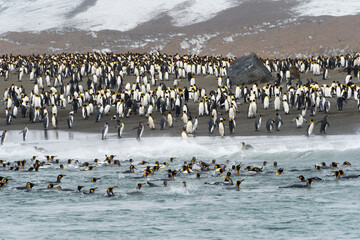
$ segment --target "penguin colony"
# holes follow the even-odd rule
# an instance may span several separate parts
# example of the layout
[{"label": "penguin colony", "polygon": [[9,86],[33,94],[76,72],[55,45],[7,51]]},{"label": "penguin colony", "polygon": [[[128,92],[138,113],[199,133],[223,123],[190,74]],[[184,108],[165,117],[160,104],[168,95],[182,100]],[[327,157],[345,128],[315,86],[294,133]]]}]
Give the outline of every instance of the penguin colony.
[{"label": "penguin colony", "polygon": [[[320,133],[324,135],[329,126],[328,115],[335,111],[341,111],[346,103],[352,100],[357,102],[357,112],[360,108],[359,92],[359,75],[360,53],[343,56],[329,57],[313,57],[305,59],[262,59],[265,66],[277,77],[275,83],[268,83],[263,86],[256,84],[250,86],[242,85],[233,85],[227,75],[231,62],[236,58],[229,58],[193,55],[139,54],[88,53],[86,54],[73,54],[22,56],[5,55],[0,58],[0,75],[7,86],[3,94],[4,113],[0,114],[7,126],[27,118],[29,123],[24,126],[22,131],[24,142],[32,126],[37,129],[75,129],[89,120],[99,124],[99,130],[102,125],[101,138],[105,140],[115,127],[118,138],[125,134],[140,139],[145,130],[166,130],[175,126],[184,139],[197,134],[197,130],[206,125],[209,133],[223,137],[229,134],[240,133],[239,122],[254,119],[254,131],[265,131],[269,134],[281,130],[282,125],[293,125],[294,129],[304,127],[303,134],[307,136],[312,135],[316,124],[320,124]],[[315,76],[323,74],[323,82],[317,82],[309,78],[303,82],[300,78],[293,80],[291,73],[292,69]],[[197,76],[215,78],[217,89],[207,89],[196,84]],[[344,71],[344,81],[329,82],[329,69],[339,69]],[[295,117],[292,122],[284,122],[280,116],[291,114]],[[274,111],[272,115],[267,114],[266,119],[262,113],[266,109]],[[31,83],[31,89],[24,89],[22,82]],[[5,129],[0,140],[5,143],[7,133]],[[135,116],[143,119],[135,123],[130,120]],[[60,112],[66,112],[66,117],[60,117]],[[17,75],[17,81],[10,77]]]},{"label": "penguin colony", "polygon": [[[61,160],[54,156],[45,155],[45,159],[39,160],[34,155],[30,160],[12,161],[0,160],[0,192],[5,190],[33,192],[45,191],[70,192],[91,195],[97,192],[107,197],[120,196],[124,193],[114,191],[119,186],[106,186],[97,184],[103,180],[97,176],[98,172],[101,168],[107,168],[107,176],[112,176],[115,174],[122,174],[124,178],[133,182],[133,191],[125,193],[127,195],[138,194],[142,192],[147,193],[144,188],[165,188],[169,185],[187,188],[187,181],[192,183],[201,184],[211,187],[229,190],[239,191],[241,183],[245,181],[244,177],[260,177],[287,175],[286,172],[290,173],[311,175],[311,177],[306,178],[302,175],[298,175],[299,180],[295,181],[300,183],[283,186],[279,186],[279,188],[310,188],[313,181],[322,181],[323,179],[312,175],[319,174],[322,170],[327,181],[346,179],[355,179],[360,177],[360,174],[347,174],[355,171],[351,169],[351,163],[347,161],[343,162],[341,167],[338,162],[332,162],[328,165],[324,162],[317,164],[312,168],[298,169],[283,169],[276,161],[270,167],[265,160],[261,166],[245,166],[241,163],[230,166],[228,160],[223,163],[218,163],[215,159],[210,162],[200,161],[194,157],[189,161],[184,161],[181,168],[177,168],[181,161],[172,157],[166,162],[161,163],[158,161],[152,163],[145,161],[136,161],[132,159],[124,160],[118,160],[115,155],[106,156],[104,160],[96,159],[92,161],[81,163],[76,159]],[[42,173],[46,176],[49,171],[57,173],[52,179],[46,178],[41,179],[37,178],[36,182],[30,181],[18,186],[13,183],[17,174],[27,175],[29,179]],[[87,180],[77,181],[75,186],[73,182],[74,178],[84,178],[82,172],[91,172]],[[72,181],[67,181],[67,174],[72,175]],[[213,182],[203,181],[203,178],[209,179],[210,176]],[[124,179],[119,179],[117,183],[123,182]],[[252,151],[248,148],[242,148],[247,151]],[[7,176],[11,174],[13,178]],[[74,172],[79,173],[74,176]]]}]

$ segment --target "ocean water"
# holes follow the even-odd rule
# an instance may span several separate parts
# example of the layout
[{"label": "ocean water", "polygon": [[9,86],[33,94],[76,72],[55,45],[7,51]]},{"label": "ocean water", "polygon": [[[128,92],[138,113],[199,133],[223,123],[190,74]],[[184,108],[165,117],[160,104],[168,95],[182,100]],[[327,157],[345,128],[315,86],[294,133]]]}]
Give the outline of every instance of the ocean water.
[{"label": "ocean water", "polygon": [[[107,140],[101,140],[99,134],[72,133],[49,130],[46,137],[43,131],[31,131],[26,142],[22,142],[21,135],[17,132],[10,132],[4,145],[0,147],[1,159],[8,161],[29,160],[34,155],[40,160],[45,160],[45,155],[55,155],[67,169],[61,170],[57,164],[46,166],[37,172],[23,172],[0,171],[0,175],[12,179],[5,188],[0,190],[1,214],[0,239],[218,239],[360,239],[360,217],[358,213],[360,194],[359,185],[360,179],[345,179],[335,180],[331,169],[315,170],[314,164],[337,162],[341,165],[345,161],[351,162],[352,166],[339,166],[345,171],[345,175],[360,174],[359,149],[360,135],[342,136],[316,136],[308,138],[300,136],[276,137],[228,137],[224,139],[213,137],[199,137],[184,141],[175,137],[144,138],[139,142],[134,139],[117,139],[115,135],[110,135]],[[223,186],[205,185],[204,182],[221,182],[225,179],[210,172],[203,172],[198,180],[194,174],[179,174],[174,181],[168,181],[168,186],[163,188],[161,179],[165,178],[167,169],[180,169],[184,161],[190,162],[193,156],[199,161],[210,163],[213,159],[230,167],[241,162],[245,166],[261,166],[264,160],[268,162],[268,166],[264,168],[264,172],[256,174],[241,170],[239,175],[231,176],[234,181],[244,179],[238,192]],[[136,183],[145,183],[146,179],[131,179],[141,176],[145,167],[138,164],[142,161],[147,161],[154,165],[155,161],[168,162],[168,166],[147,179],[161,187],[150,187],[145,184],[140,191],[136,189]],[[82,171],[78,165],[67,165],[66,161],[70,158],[82,162],[92,162],[96,157],[102,162],[105,158],[105,154],[112,155],[121,162],[121,166],[104,166],[98,165],[91,171]],[[55,181],[58,174],[66,175],[62,180],[61,187],[74,189],[78,185],[84,185],[84,192],[93,187],[99,187],[93,195],[53,190],[38,190],[46,187],[49,182]],[[282,189],[278,187],[301,183],[296,177],[300,175],[307,177],[319,177],[324,180],[312,182],[312,188]],[[25,185],[29,181],[38,185],[30,192],[15,190],[14,187]],[[129,169],[131,157],[134,161],[136,174],[121,173]],[[106,188],[116,186],[114,190],[115,197],[105,197]],[[245,151],[241,149],[241,141],[253,145],[254,149]],[[274,174],[279,167],[285,171],[280,175]],[[99,182],[94,183],[89,180],[94,177],[101,178]],[[187,188],[182,187],[182,181],[187,181]],[[277,168],[271,167],[275,160],[278,164]],[[176,157],[173,162],[168,161],[170,157]]]}]

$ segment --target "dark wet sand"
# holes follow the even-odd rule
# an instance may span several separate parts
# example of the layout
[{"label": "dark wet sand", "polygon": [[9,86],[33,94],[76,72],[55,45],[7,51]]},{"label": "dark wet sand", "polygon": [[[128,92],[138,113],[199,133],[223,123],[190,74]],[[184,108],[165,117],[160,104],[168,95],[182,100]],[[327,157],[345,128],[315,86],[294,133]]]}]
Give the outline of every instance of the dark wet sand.
[{"label": "dark wet sand", "polygon": [[[273,136],[296,135],[305,135],[307,126],[306,122],[301,129],[296,128],[295,122],[291,122],[297,115],[299,111],[295,109],[291,109],[289,115],[285,115],[284,111],[279,111],[284,124],[279,131],[268,134],[265,127],[265,123],[267,119],[276,117],[273,105],[273,97],[270,101],[270,109],[264,110],[260,100],[257,101],[258,113],[262,114],[262,125],[260,131],[255,132],[254,123],[255,119],[247,119],[247,105],[240,99],[241,105],[238,104],[238,112],[235,118],[237,126],[234,134],[230,135],[228,127],[226,130],[226,136],[254,136],[269,135]],[[328,115],[328,119],[330,126],[327,131],[327,134],[335,135],[350,134],[357,134],[360,127],[360,113],[357,107],[357,104],[352,97],[344,106],[342,111],[338,111],[336,107],[336,96],[328,100],[331,102],[331,108]],[[112,107],[109,115],[101,118],[100,122],[95,123],[95,116],[90,116],[89,120],[84,120],[81,115],[81,110],[74,114],[74,125],[72,129],[68,129],[66,121],[71,106],[69,104],[65,110],[58,107],[58,120],[59,130],[79,132],[98,132],[100,137],[101,132],[104,122],[109,122],[109,134],[116,134],[116,121],[111,119],[116,113],[116,109]],[[156,136],[181,136],[181,132],[184,125],[180,118],[181,116],[175,119],[173,128],[166,128],[161,131],[159,125],[161,114],[154,109],[153,117],[156,122],[156,129],[151,131],[147,125],[147,118],[136,115],[131,115],[130,118],[121,118],[125,125],[123,136],[133,138],[136,136],[136,130],[132,130],[141,120],[145,126],[143,137]],[[0,105],[0,131],[5,130],[16,130],[20,131],[26,123],[30,131],[35,129],[42,130],[43,126],[42,122],[33,123],[29,123],[28,118],[21,118],[20,108],[17,117],[10,125],[6,125],[5,112],[3,101]],[[311,74],[302,74],[301,78],[304,84],[307,77],[312,79],[320,84],[330,84],[334,81],[344,82],[346,72],[338,70],[330,70],[328,80],[322,80],[322,76],[314,76]],[[3,99],[3,91],[12,84],[19,86],[23,84],[28,94],[33,88],[34,82],[30,81],[27,75],[22,82],[17,82],[17,73],[12,71],[10,79],[5,82],[2,78],[0,82],[1,95]],[[201,88],[206,88],[207,95],[213,89],[217,89],[217,79],[213,76],[195,76],[197,86]],[[208,129],[209,116],[203,116],[198,118],[200,123],[194,136],[219,136],[218,130],[215,130],[213,134],[209,134]],[[312,118],[315,122],[321,120],[325,114],[318,111],[314,117],[309,117],[309,110],[304,118],[308,120]],[[198,103],[189,102],[188,105],[193,116],[198,116]],[[124,82],[134,82],[136,77],[130,76],[125,76]],[[174,76],[171,76],[170,81],[163,81],[168,86],[172,88]],[[187,80],[183,79],[179,83],[181,87],[189,85]],[[217,112],[227,118],[228,116],[224,109],[219,109]],[[314,135],[320,135],[319,129],[321,125],[316,125],[314,131]],[[51,113],[51,105],[47,110]],[[52,129],[50,120],[49,129]],[[69,79],[65,79],[65,84]],[[226,126],[228,125],[228,121],[226,121]]]}]

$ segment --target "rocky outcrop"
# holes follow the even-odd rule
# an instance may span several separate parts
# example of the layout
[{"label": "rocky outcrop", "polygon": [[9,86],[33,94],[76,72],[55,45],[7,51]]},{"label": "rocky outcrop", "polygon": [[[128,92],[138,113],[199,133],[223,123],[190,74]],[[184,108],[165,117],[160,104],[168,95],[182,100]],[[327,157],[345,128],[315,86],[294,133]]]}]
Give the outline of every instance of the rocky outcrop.
[{"label": "rocky outcrop", "polygon": [[242,57],[232,62],[229,71],[229,77],[232,82],[232,84],[237,85],[242,85],[243,83],[246,85],[257,83],[265,83],[274,81],[272,75],[257,56],[255,53],[253,53]]}]

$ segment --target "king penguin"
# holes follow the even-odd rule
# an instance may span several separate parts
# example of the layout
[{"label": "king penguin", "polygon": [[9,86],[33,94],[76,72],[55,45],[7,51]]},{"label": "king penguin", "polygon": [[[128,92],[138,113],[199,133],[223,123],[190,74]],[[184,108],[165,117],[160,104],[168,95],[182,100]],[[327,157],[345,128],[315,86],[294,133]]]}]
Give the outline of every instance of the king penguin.
[{"label": "king penguin", "polygon": [[144,126],[140,121],[138,127],[133,128],[136,129],[137,129],[137,135],[136,139],[139,141],[140,141],[144,130]]},{"label": "king penguin", "polygon": [[121,120],[117,120],[117,133],[119,138],[123,137],[122,136],[122,135],[124,128],[124,124]]},{"label": "king penguin", "polygon": [[308,137],[312,135],[314,127],[314,121],[315,120],[311,119],[310,123],[307,128],[307,131],[306,136]]},{"label": "king penguin", "polygon": [[7,135],[7,131],[5,130],[4,130],[1,136],[1,145],[3,145],[5,143]]},{"label": "king penguin", "polygon": [[19,133],[21,134],[22,132],[23,136],[23,141],[26,141],[26,139],[28,135],[28,131],[29,131],[27,126],[25,123],[23,130]]},{"label": "king penguin", "polygon": [[73,117],[73,113],[75,112],[71,111],[69,114],[67,121],[68,128],[72,128],[74,119]]},{"label": "king penguin", "polygon": [[102,130],[102,140],[105,140],[108,133],[108,124],[106,121]]},{"label": "king penguin", "polygon": [[261,126],[261,122],[262,118],[261,119],[261,114],[259,114],[255,121],[255,131],[259,131],[259,130]]}]

